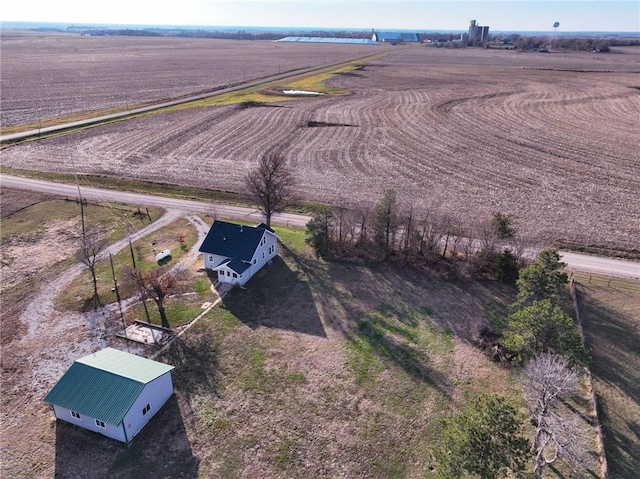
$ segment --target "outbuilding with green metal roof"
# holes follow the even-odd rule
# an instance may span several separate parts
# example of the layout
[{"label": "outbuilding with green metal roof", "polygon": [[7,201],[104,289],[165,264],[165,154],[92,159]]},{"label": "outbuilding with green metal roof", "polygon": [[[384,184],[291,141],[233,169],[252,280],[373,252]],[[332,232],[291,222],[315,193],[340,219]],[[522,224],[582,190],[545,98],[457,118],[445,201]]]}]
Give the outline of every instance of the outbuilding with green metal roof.
[{"label": "outbuilding with green metal roof", "polygon": [[172,371],[175,367],[112,348],[106,348],[91,354],[77,359],[46,396],[43,400],[52,404],[56,418],[126,443],[131,441],[173,394]]}]

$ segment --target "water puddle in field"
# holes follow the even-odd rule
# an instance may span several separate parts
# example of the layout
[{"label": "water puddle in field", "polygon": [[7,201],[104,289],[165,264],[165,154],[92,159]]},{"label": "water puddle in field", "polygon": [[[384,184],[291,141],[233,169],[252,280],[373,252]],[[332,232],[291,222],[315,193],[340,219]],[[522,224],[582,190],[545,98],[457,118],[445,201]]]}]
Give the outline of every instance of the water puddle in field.
[{"label": "water puddle in field", "polygon": [[311,91],[301,90],[283,90],[283,94],[288,95],[300,95],[313,96],[317,96],[324,95],[324,93]]}]

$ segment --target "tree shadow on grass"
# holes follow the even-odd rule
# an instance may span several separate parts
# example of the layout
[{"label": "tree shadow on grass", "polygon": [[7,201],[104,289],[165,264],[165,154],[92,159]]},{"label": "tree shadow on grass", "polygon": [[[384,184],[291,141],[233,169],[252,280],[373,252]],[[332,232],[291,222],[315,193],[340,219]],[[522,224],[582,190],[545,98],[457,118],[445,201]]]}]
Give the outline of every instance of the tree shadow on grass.
[{"label": "tree shadow on grass", "polygon": [[260,327],[275,328],[322,337],[326,337],[326,333],[320,319],[308,281],[299,273],[291,269],[280,257],[275,257],[270,266],[266,266],[248,282],[245,289],[235,288],[225,296],[222,307],[226,309],[242,322],[253,329]]},{"label": "tree shadow on grass", "polygon": [[[400,368],[415,380],[431,384],[443,394],[449,395],[447,377],[429,362],[428,355],[415,344],[418,339],[417,327],[424,317],[432,313],[427,305],[414,302],[415,292],[403,291],[403,285],[414,284],[412,275],[404,276],[404,272],[395,267],[382,264],[366,266],[338,263],[328,263],[324,265],[296,254],[284,245],[283,253],[292,258],[303,273],[307,276],[320,310],[328,325],[340,333],[358,350],[363,341],[375,355]],[[362,304],[374,305],[372,310],[362,310]],[[336,308],[344,311],[344,317],[336,317]]]},{"label": "tree shadow on grass", "polygon": [[189,401],[200,392],[218,395],[218,387],[219,359],[216,341],[211,332],[205,331],[198,335],[192,334],[184,341],[178,337],[171,345],[168,351],[164,354],[166,362],[176,366],[173,375],[175,388]]},{"label": "tree shadow on grass", "polygon": [[356,345],[363,340],[379,357],[383,358],[401,369],[414,380],[426,383],[435,388],[446,397],[450,396],[450,385],[446,375],[431,364],[425,352],[417,348],[413,341],[416,339],[409,330],[399,326],[387,318],[376,315],[370,315],[367,319],[360,321],[355,329],[347,335],[347,340]]},{"label": "tree shadow on grass", "polygon": [[604,426],[604,442],[611,477],[635,478],[640,470],[640,437],[635,418],[640,402],[640,337],[635,327],[637,320],[609,307],[602,302],[585,294],[585,286],[581,285],[578,291],[583,317],[583,324],[587,345],[591,349],[592,357],[591,370],[596,381],[596,389],[599,405],[599,416]]},{"label": "tree shadow on grass", "polygon": [[129,445],[125,444],[60,420],[56,424],[56,444],[55,477],[61,479],[70,478],[125,478],[129,479],[146,478],[174,478],[189,479],[198,477],[199,460],[193,455],[177,400],[174,394]]}]

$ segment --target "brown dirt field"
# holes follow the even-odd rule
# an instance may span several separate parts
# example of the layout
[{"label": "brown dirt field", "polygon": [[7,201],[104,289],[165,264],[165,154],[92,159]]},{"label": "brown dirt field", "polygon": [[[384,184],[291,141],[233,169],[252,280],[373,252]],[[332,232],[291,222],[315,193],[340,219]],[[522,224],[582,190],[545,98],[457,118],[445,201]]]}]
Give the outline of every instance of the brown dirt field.
[{"label": "brown dirt field", "polygon": [[[230,191],[242,191],[244,176],[265,151],[278,147],[294,167],[299,197],[324,202],[375,202],[387,188],[396,188],[402,201],[420,208],[434,208],[457,216],[467,224],[498,211],[514,214],[519,231],[531,240],[549,243],[557,241],[633,249],[640,234],[640,162],[638,158],[640,94],[636,75],[640,68],[636,49],[609,54],[569,53],[549,54],[473,49],[453,50],[403,47],[359,70],[335,76],[329,84],[353,91],[352,95],[273,104],[271,108],[203,107],[181,110],[93,128],[63,136],[13,146],[0,151],[2,165],[37,170],[103,174],[129,178],[171,182]],[[308,121],[341,124],[346,126],[307,127]]]},{"label": "brown dirt field", "polygon": [[359,45],[305,45],[264,41],[235,41],[231,40],[174,38],[61,35],[18,35],[3,31],[0,38],[2,54],[1,99],[1,126],[5,127],[35,122],[70,114],[107,108],[124,107],[206,91],[236,83],[264,77],[293,69],[373,54],[382,49]]}]

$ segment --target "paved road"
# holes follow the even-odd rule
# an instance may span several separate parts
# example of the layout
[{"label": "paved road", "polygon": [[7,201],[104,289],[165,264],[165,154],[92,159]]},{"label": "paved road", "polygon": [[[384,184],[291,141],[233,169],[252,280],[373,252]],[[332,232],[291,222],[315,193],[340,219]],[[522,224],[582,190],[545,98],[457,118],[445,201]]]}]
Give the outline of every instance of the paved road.
[{"label": "paved road", "polygon": [[[220,217],[241,219],[258,222],[263,220],[262,215],[255,209],[196,201],[148,195],[112,190],[80,187],[83,197],[97,201],[108,201],[153,206],[184,211],[186,213],[201,213],[214,214]],[[635,262],[561,251],[562,260],[567,263],[569,269],[597,274],[603,274],[636,279],[640,279],[640,263]],[[45,181],[5,175],[0,175],[0,186],[32,190],[74,198],[78,198],[78,190],[76,185],[70,184],[63,184]],[[274,224],[298,227],[304,227],[309,220],[309,216],[287,213],[274,215],[272,220]]]},{"label": "paved road", "polygon": [[640,263],[636,262],[582,254],[570,252],[561,251],[561,259],[573,270],[597,274],[602,274],[629,278],[640,279]]}]

